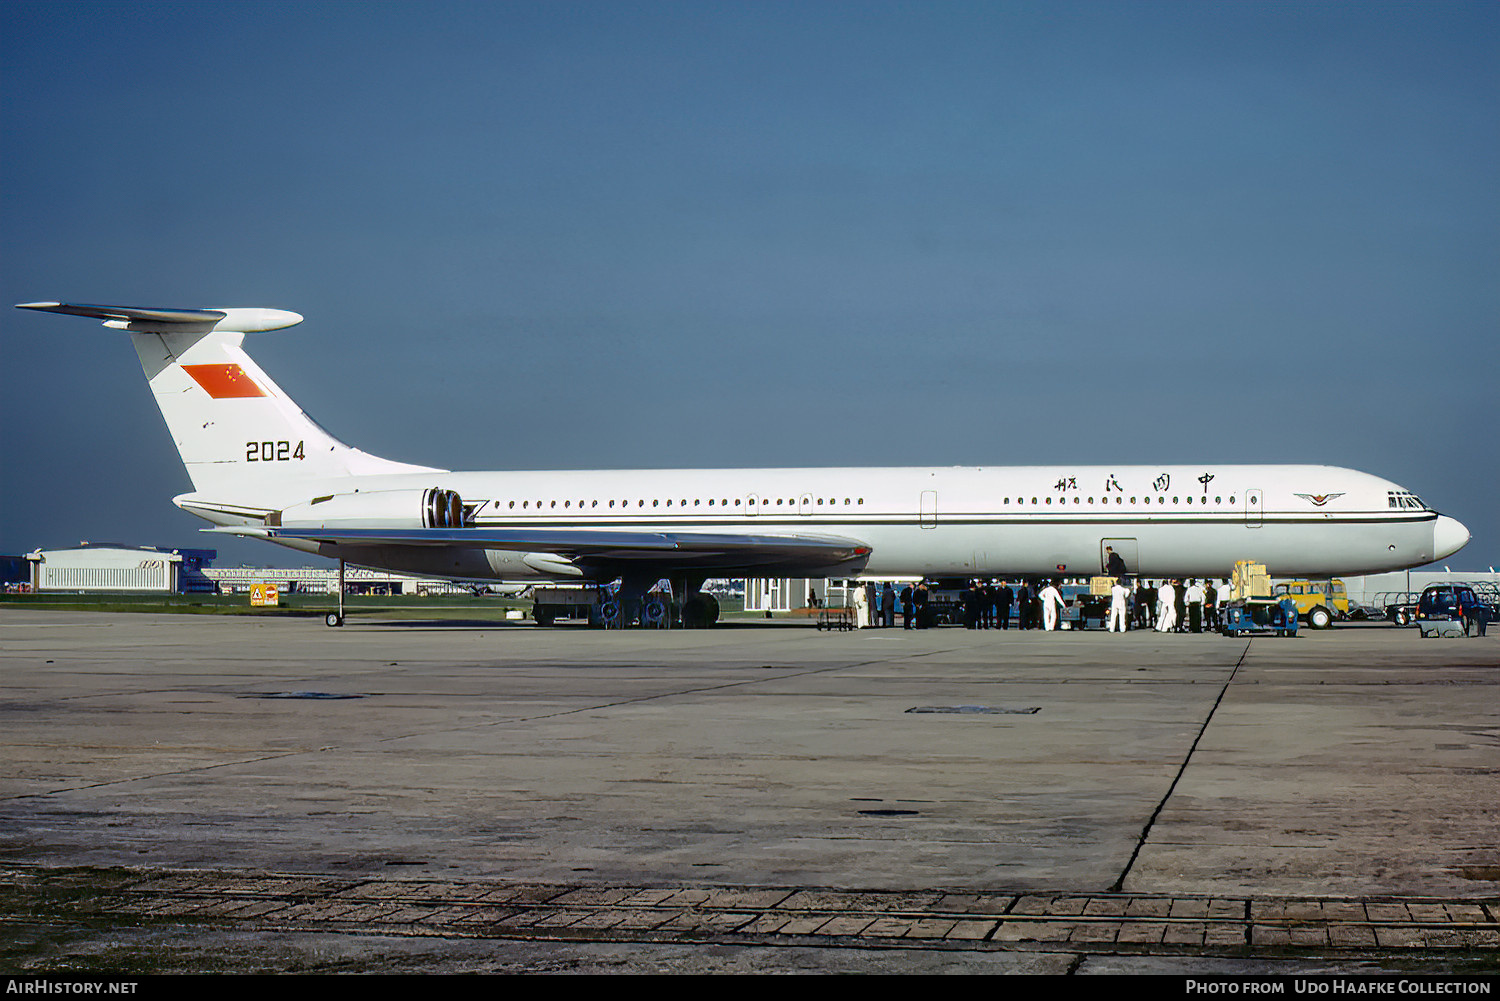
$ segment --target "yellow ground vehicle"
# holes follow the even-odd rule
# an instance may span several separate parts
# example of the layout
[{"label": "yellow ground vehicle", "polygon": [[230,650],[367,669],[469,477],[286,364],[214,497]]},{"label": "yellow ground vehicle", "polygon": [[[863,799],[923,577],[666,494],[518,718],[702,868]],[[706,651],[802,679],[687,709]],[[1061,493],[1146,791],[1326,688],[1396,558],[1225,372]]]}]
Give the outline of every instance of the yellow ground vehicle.
[{"label": "yellow ground vehicle", "polygon": [[1350,610],[1344,582],[1336,578],[1328,581],[1298,580],[1280,581],[1273,586],[1273,597],[1289,597],[1297,607],[1299,617],[1312,628],[1319,629],[1328,628],[1335,619],[1346,619]]}]

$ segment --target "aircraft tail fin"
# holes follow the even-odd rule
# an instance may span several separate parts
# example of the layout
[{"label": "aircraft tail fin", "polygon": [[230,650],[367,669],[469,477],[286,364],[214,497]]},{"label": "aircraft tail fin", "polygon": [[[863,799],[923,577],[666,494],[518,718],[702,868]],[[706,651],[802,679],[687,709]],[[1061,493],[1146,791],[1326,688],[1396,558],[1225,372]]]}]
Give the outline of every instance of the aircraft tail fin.
[{"label": "aircraft tail fin", "polygon": [[154,396],[197,493],[226,501],[250,498],[269,485],[295,479],[414,472],[430,469],[371,456],[336,439],[303,412],[241,348],[245,333],[285,328],[301,322],[302,316],[289,311],[255,308],[189,309],[125,307],[48,302],[21,304],[17,307],[103,319],[106,327],[129,331]]}]

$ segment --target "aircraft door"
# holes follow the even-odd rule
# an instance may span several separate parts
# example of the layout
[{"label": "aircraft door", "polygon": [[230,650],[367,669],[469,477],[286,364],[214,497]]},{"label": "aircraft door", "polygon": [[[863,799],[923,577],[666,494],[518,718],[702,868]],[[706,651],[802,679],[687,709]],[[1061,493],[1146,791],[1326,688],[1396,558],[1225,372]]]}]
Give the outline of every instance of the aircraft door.
[{"label": "aircraft door", "polygon": [[938,528],[938,491],[922,491],[921,499],[916,508],[918,523],[923,528]]},{"label": "aircraft door", "polygon": [[919,523],[921,528],[926,529],[935,528],[937,523],[937,492],[933,490],[921,491],[919,503]]},{"label": "aircraft door", "polygon": [[1261,489],[1246,489],[1245,494],[1245,519],[1247,528],[1261,528],[1262,520],[1263,497]]},{"label": "aircraft door", "polygon": [[803,493],[799,499],[799,515],[804,516],[810,516],[813,511],[813,499],[811,493]]},{"label": "aircraft door", "polygon": [[1099,565],[1102,573],[1108,573],[1109,554],[1106,549],[1111,548],[1123,561],[1126,573],[1134,575],[1139,572],[1138,540],[1134,538],[1105,538],[1100,540]]},{"label": "aircraft door", "polygon": [[751,493],[746,495],[746,516],[756,516],[759,512],[759,498],[757,494]]}]

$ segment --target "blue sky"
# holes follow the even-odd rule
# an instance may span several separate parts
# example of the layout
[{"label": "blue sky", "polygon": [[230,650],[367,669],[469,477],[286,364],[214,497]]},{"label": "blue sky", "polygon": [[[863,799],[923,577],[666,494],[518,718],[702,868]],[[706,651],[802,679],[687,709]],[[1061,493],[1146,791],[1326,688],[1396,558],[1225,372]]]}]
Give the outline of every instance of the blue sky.
[{"label": "blue sky", "polygon": [[[43,299],[147,305],[261,305],[304,313],[302,327],[250,337],[246,346],[288,392],[335,434],[377,455],[456,468],[1231,462],[1329,462],[1390,477],[1469,525],[1475,541],[1450,564],[1474,569],[1500,563],[1500,474],[1494,421],[1500,376],[1500,6],[1492,3],[8,3],[0,7],[0,283],[8,304]],[[0,310],[0,369],[6,376],[0,459],[0,552],[97,540],[220,548],[226,560],[300,564],[297,553],[208,538],[168,499],[189,487],[126,340],[84,320]]]}]

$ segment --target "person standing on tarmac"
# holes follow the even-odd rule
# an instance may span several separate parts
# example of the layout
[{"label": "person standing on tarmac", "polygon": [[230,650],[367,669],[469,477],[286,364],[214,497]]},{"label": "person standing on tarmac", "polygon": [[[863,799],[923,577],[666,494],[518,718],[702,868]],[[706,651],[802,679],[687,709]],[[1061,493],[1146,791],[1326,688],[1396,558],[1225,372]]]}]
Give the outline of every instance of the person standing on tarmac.
[{"label": "person standing on tarmac", "polygon": [[1185,595],[1187,606],[1190,631],[1194,633],[1201,633],[1202,629],[1205,595],[1204,589],[1195,579],[1191,579]]},{"label": "person standing on tarmac", "polygon": [[929,594],[924,581],[919,581],[913,592],[913,601],[915,610],[916,628],[921,629],[928,628],[929,624],[927,617],[927,606]]},{"label": "person standing on tarmac", "polygon": [[914,588],[909,584],[902,589],[900,596],[902,604],[903,628],[909,630],[914,626]]},{"label": "person standing on tarmac", "polygon": [[886,580],[882,589],[882,628],[892,628],[894,624],[895,607],[897,599],[896,593],[891,582]]},{"label": "person standing on tarmac", "polygon": [[1111,588],[1111,603],[1108,624],[1108,631],[1125,632],[1127,625],[1127,601],[1130,594],[1130,590],[1125,578],[1117,578]]},{"label": "person standing on tarmac", "polygon": [[1038,596],[1042,604],[1043,622],[1043,628],[1047,631],[1054,631],[1058,629],[1059,614],[1065,607],[1064,601],[1054,582],[1049,580]]},{"label": "person standing on tarmac", "polygon": [[1135,628],[1140,629],[1151,629],[1154,624],[1153,612],[1156,599],[1156,593],[1144,579],[1138,579],[1138,584],[1135,596]]},{"label": "person standing on tarmac", "polygon": [[1174,630],[1177,621],[1176,610],[1176,592],[1171,581],[1165,580],[1158,591],[1158,608],[1156,630],[1160,632],[1169,632]]},{"label": "person standing on tarmac", "polygon": [[1002,581],[996,593],[996,611],[998,627],[1003,630],[1008,629],[1014,593],[1008,583]]}]

